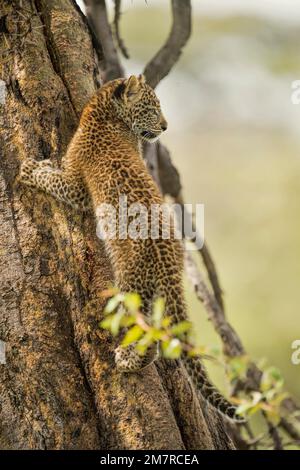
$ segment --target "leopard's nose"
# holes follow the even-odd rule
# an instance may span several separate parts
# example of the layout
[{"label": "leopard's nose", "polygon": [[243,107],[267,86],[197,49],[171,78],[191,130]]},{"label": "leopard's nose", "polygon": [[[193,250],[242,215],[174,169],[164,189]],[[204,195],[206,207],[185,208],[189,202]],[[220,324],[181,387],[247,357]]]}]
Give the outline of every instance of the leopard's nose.
[{"label": "leopard's nose", "polygon": [[161,123],[161,127],[162,131],[166,131],[168,126],[166,119],[165,121],[164,119]]}]

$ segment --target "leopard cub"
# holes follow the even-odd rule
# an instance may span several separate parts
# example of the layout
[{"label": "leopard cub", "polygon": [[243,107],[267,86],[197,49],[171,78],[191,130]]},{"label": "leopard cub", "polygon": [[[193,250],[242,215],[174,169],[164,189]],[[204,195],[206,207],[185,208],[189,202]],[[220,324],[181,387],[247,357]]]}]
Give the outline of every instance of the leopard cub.
[{"label": "leopard cub", "polygon": [[[118,214],[120,197],[125,194],[129,206],[136,203],[141,204],[147,208],[147,213],[151,215],[151,206],[163,204],[162,196],[146,168],[141,151],[143,141],[154,142],[167,128],[167,122],[162,113],[159,101],[154,91],[145,81],[143,75],[123,79],[119,79],[106,83],[90,101],[83,111],[78,128],[63,159],[63,169],[53,168],[49,161],[38,163],[31,159],[25,160],[21,167],[20,177],[23,184],[42,190],[77,209],[85,210],[91,206],[97,219],[97,209],[104,204],[111,204]],[[110,238],[105,239],[105,246],[113,268],[115,283],[121,292],[137,292],[142,300],[143,312],[146,317],[151,313],[153,301],[158,297],[163,297],[165,301],[165,313],[177,323],[187,318],[183,289],[183,250],[181,242],[174,236],[175,230],[171,220],[169,229],[170,237],[165,240],[161,231],[156,239]],[[216,408],[230,418],[237,419],[235,406],[225,399],[210,382],[200,358],[183,355],[183,359],[192,381],[200,393]],[[147,366],[157,358],[157,345],[151,347],[146,356],[140,356],[133,346],[127,349],[117,347],[115,354],[116,367],[127,372],[134,372]]]}]

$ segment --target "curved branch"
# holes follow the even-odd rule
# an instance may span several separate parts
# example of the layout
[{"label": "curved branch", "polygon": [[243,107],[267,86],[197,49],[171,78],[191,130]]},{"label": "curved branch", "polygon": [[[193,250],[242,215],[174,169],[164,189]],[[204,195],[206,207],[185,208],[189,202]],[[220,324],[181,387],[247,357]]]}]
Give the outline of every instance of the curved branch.
[{"label": "curved branch", "polygon": [[224,312],[225,307],[223,300],[223,292],[221,287],[219,281],[214,261],[213,260],[209,249],[206,243],[205,243],[201,249],[202,250],[199,250],[201,255],[208,274],[209,279],[212,286],[215,297],[219,305]]},{"label": "curved branch", "polygon": [[104,64],[105,72],[105,77],[104,81],[108,81],[114,79],[124,76],[124,71],[120,63],[117,51],[114,44],[111,28],[109,24],[105,0],[84,0],[86,8],[86,14],[91,28],[95,33],[99,40],[102,46],[105,65]]},{"label": "curved branch", "polygon": [[207,312],[208,316],[222,340],[225,354],[230,357],[240,356],[245,354],[244,348],[237,334],[226,319],[224,313],[216,300],[207,287],[192,257],[186,252],[185,266],[187,275],[194,288],[195,292],[199,299],[204,305]]},{"label": "curved branch", "polygon": [[170,71],[181,55],[182,49],[189,39],[191,32],[191,4],[190,0],[171,0],[173,21],[171,30],[168,39],[162,47],[150,61],[146,66],[144,70],[144,74],[149,85],[155,88],[158,84]]},{"label": "curved branch", "polygon": [[120,31],[119,26],[121,14],[121,0],[114,0],[115,6],[115,12],[114,19],[113,23],[114,27],[115,38],[117,42],[119,48],[123,56],[127,59],[130,59],[129,54],[124,42],[120,35]]}]

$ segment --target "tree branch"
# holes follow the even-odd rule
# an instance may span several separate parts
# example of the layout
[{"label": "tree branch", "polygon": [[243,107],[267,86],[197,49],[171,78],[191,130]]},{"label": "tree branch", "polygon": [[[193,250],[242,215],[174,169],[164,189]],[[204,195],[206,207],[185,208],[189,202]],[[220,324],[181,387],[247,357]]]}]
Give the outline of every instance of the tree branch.
[{"label": "tree branch", "polygon": [[[189,218],[192,226],[193,232],[195,232],[195,226],[191,214],[185,211],[185,207],[182,192],[182,187],[179,173],[173,164],[169,152],[165,146],[159,143],[157,147],[157,162],[158,168],[157,172],[159,176],[160,187],[164,195],[169,194],[181,207],[184,212],[184,217]],[[216,299],[220,307],[224,312],[224,304],[222,296],[222,291],[215,265],[207,245],[206,242],[203,247],[198,251],[202,258],[205,267]]]},{"label": "tree branch", "polygon": [[120,31],[119,27],[121,14],[121,0],[114,0],[115,6],[115,12],[113,24],[114,24],[114,31],[116,40],[119,48],[121,52],[126,59],[129,59],[129,54],[123,40],[120,35]]},{"label": "tree branch", "polygon": [[300,433],[293,424],[288,421],[287,419],[283,418],[282,418],[279,425],[292,439],[298,442],[300,442]]},{"label": "tree branch", "polygon": [[205,283],[200,272],[197,268],[196,264],[189,252],[186,252],[185,265],[187,275],[194,288],[196,294],[198,298],[203,304],[208,314],[210,320],[223,341],[224,352],[227,356],[232,357],[243,355],[245,354],[244,348],[236,332],[227,321],[223,312],[218,303],[210,292]]},{"label": "tree branch", "polygon": [[[211,321],[223,342],[224,353],[230,357],[245,355],[245,349],[240,339],[225,317],[222,293],[215,266],[206,244],[200,251],[213,290],[212,294],[207,286],[193,259],[188,254],[186,265],[187,272],[198,297],[204,305]],[[173,24],[168,39],[164,45],[150,61],[146,66],[144,72],[148,83],[154,88],[170,71],[180,56],[182,49],[190,36],[191,28],[191,7],[190,0],[172,0]],[[184,202],[182,197],[180,177],[177,170],[172,163],[169,152],[160,142],[157,147],[147,145],[144,150],[144,155],[151,173],[163,193],[170,195],[183,206]],[[112,79],[122,76],[124,72],[120,64],[118,55],[113,43],[113,37],[108,19],[104,0],[85,0],[90,25],[97,21],[97,28],[93,27],[101,42],[104,53],[106,73],[106,80]],[[251,362],[247,376],[247,383],[240,384],[241,388],[249,390],[258,390],[262,372]],[[116,8],[115,15],[115,23],[117,39],[121,50],[118,28],[121,1],[115,1]],[[299,409],[292,399],[286,399],[285,408]],[[274,433],[273,429],[269,429],[274,439],[279,447],[280,443]],[[281,425],[288,432],[284,421]]]},{"label": "tree branch", "polygon": [[74,7],[78,12],[83,21],[86,25],[90,33],[91,38],[93,47],[97,55],[97,58],[99,62],[103,62],[104,58],[102,46],[96,33],[92,25],[89,21],[88,16],[84,14],[79,6],[76,1],[77,0],[72,0],[73,2]]},{"label": "tree branch", "polygon": [[266,415],[264,411],[263,414],[263,415],[267,423],[268,429],[269,434],[273,442],[274,448],[274,450],[283,450],[283,446],[280,434],[279,433],[278,428],[272,424]]},{"label": "tree branch", "polygon": [[149,85],[155,88],[158,84],[170,71],[181,55],[182,49],[189,39],[191,32],[191,4],[190,0],[172,0],[171,2],[173,21],[171,30],[168,39],[162,47],[149,62],[144,69],[144,74]]},{"label": "tree branch", "polygon": [[101,43],[102,47],[105,65],[104,63],[105,74],[104,81],[108,81],[114,79],[124,76],[124,71],[120,63],[117,51],[114,44],[111,28],[109,24],[105,0],[84,0],[86,8],[86,14],[91,28],[95,33]]}]

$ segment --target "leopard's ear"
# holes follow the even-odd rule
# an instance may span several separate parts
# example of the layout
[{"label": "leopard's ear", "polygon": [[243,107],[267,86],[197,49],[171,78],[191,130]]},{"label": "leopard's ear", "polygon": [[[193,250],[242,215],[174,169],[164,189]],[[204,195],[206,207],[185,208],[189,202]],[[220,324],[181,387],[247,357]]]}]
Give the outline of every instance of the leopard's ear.
[{"label": "leopard's ear", "polygon": [[134,101],[139,97],[141,89],[140,84],[141,86],[141,84],[138,78],[134,75],[132,75],[125,81],[125,85],[124,96],[128,101]]},{"label": "leopard's ear", "polygon": [[138,74],[138,79],[140,83],[141,84],[145,84],[146,82],[146,80],[145,75],[141,74],[139,76]]},{"label": "leopard's ear", "polygon": [[119,100],[123,98],[125,90],[125,83],[123,82],[119,84],[116,88],[114,92],[114,96]]}]

